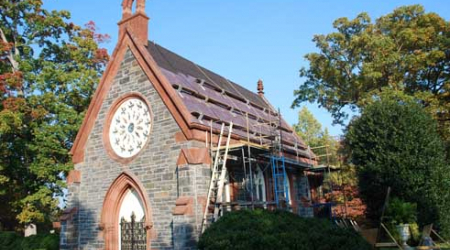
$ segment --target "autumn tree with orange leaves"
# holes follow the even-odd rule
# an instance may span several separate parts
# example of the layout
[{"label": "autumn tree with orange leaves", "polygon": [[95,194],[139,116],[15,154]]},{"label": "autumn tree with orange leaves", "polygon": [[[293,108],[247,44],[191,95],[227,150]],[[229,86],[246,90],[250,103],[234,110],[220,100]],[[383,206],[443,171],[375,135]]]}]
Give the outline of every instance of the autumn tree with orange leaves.
[{"label": "autumn tree with orange leaves", "polygon": [[42,8],[43,0],[0,0],[0,183],[0,228],[8,230],[17,229],[29,223],[48,223],[58,211],[58,197],[62,196],[65,175],[72,167],[69,151],[88,106],[96,85],[109,58],[106,50],[99,47],[99,43],[104,42],[110,37],[97,33],[93,21],[83,27],[70,23],[70,13],[66,11],[51,11]]}]

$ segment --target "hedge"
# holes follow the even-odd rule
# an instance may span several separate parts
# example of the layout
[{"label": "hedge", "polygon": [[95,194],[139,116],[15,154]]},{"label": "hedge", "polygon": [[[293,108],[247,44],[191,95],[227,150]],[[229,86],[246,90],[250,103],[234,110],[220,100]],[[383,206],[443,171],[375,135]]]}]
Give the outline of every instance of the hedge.
[{"label": "hedge", "polygon": [[209,227],[200,238],[198,245],[198,249],[272,249],[325,250],[370,250],[371,246],[358,234],[354,231],[349,229],[342,229],[334,225],[327,220],[312,218],[302,218],[289,212],[281,211],[277,211],[273,212],[265,210],[243,210],[241,211],[231,212],[226,214],[216,222]]},{"label": "hedge", "polygon": [[38,250],[36,249],[43,250],[59,250],[59,234],[41,234],[35,235],[28,237],[24,237],[14,232],[0,232],[0,250]]}]

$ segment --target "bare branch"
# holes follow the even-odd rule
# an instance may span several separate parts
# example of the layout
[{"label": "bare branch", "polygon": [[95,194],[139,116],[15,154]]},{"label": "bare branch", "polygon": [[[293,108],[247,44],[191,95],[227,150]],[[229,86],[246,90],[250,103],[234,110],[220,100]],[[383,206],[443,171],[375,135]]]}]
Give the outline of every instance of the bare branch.
[{"label": "bare branch", "polygon": [[[8,59],[11,64],[13,73],[14,72],[17,72],[19,70],[19,66],[18,62],[14,59],[14,55],[12,51],[10,50],[8,53],[7,59]],[[5,43],[9,43],[5,35],[5,34],[1,28],[0,29],[0,39]]]}]

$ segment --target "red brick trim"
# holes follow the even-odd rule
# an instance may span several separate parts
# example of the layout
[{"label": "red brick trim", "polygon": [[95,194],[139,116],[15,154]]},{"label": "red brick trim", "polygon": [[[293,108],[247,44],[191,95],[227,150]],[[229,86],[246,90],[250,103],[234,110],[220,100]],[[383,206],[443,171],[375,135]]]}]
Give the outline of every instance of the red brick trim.
[{"label": "red brick trim", "polygon": [[172,211],[172,214],[175,215],[193,215],[193,204],[194,198],[190,196],[182,196],[178,198],[175,203],[175,207]]},{"label": "red brick trim", "polygon": [[[120,206],[126,194],[126,191],[132,188],[137,192],[144,206],[145,217],[146,221],[145,222],[147,229],[147,241],[149,244],[152,233],[153,235],[152,211],[150,205],[148,196],[145,189],[136,176],[129,172],[124,172],[116,178],[116,179],[112,184],[106,194],[103,204],[100,227],[103,232],[102,232],[105,243],[105,249],[112,250],[119,249],[118,242],[119,218]],[[149,250],[151,244],[147,245],[147,250]]]},{"label": "red brick trim", "polygon": [[[137,92],[130,92],[116,99],[109,109],[103,129],[103,134],[102,134],[104,146],[109,156],[114,160],[122,164],[127,164],[134,160],[135,158],[139,156],[142,150],[132,157],[126,158],[121,157],[116,154],[112,148],[110,143],[109,132],[111,122],[114,114],[121,104],[130,98],[138,98],[144,102],[145,102],[149,109],[150,113],[151,124],[150,135],[153,128],[154,117],[151,106],[147,99],[141,94]],[[144,146],[142,148],[143,150],[147,144],[151,141],[148,139]]]},{"label": "red brick trim", "polygon": [[177,161],[177,166],[180,166],[188,164],[211,164],[211,159],[207,149],[205,148],[188,148],[186,149],[181,149],[180,154]]},{"label": "red brick trim", "polygon": [[[171,84],[160,70],[158,66],[150,54],[145,46],[141,45],[134,46],[129,47],[145,73],[146,73],[154,87],[169,110],[177,123],[180,127],[183,133],[188,140],[193,138],[189,123],[191,116],[190,112],[187,109],[176,90],[172,86]],[[134,42],[133,34],[129,32],[129,36]]]},{"label": "red brick trim", "polygon": [[77,213],[78,209],[77,207],[72,207],[74,208],[69,208],[63,211],[62,215],[60,217],[60,221],[63,221],[72,220],[74,215]]},{"label": "red brick trim", "polygon": [[72,160],[74,164],[79,163],[84,161],[84,155],[85,145],[87,141],[89,135],[94,125],[99,111],[101,107],[102,103],[119,68],[127,48],[126,33],[124,33],[122,37],[120,37],[119,41],[116,47],[104,72],[96,91],[93,96],[90,104],[82,124],[79,130],[73,146],[70,152],[72,155]]},{"label": "red brick trim", "polygon": [[[134,33],[126,27],[124,27],[117,45],[95,93],[93,97],[83,122],[78,133],[71,151],[73,164],[79,163],[84,161],[85,146],[90,133],[94,125],[103,102],[112,84],[114,78],[119,68],[125,53],[130,48],[136,60],[171,113],[181,130],[187,140],[205,141],[205,131],[209,131],[210,127],[204,125],[194,124],[190,124],[191,115],[178,94],[173,88],[171,84],[162,73],[142,41],[135,37]],[[233,134],[231,143],[239,142],[243,137]],[[218,131],[214,128],[213,142],[216,142]],[[304,162],[310,160],[302,158],[301,161]],[[292,155],[291,158],[296,157]]]},{"label": "red brick trim", "polygon": [[57,222],[52,222],[52,225],[53,229],[60,229],[61,228],[61,224],[58,220]]},{"label": "red brick trim", "polygon": [[[127,17],[131,16],[132,12],[132,6],[134,2],[134,0],[123,0],[122,5],[122,19],[126,19]],[[145,13],[145,0],[137,0],[136,7],[136,13]]]},{"label": "red brick trim", "polygon": [[147,14],[140,12],[142,13],[136,13],[133,15],[124,19],[123,19],[118,23],[119,27],[119,38],[123,32],[126,32],[126,29],[130,29],[135,35],[139,42],[145,45],[149,44],[148,43],[148,29],[149,17],[145,15]]},{"label": "red brick trim", "polygon": [[197,200],[198,205],[200,205],[202,209],[201,211],[204,212],[206,208],[206,204],[207,196],[199,196],[198,195]]},{"label": "red brick trim", "polygon": [[174,133],[176,134],[174,135],[176,143],[179,143],[187,141],[187,139],[183,133],[181,132],[176,132],[178,133]]},{"label": "red brick trim", "polygon": [[114,78],[120,66],[126,51],[130,49],[138,63],[169,110],[180,127],[185,137],[188,139],[192,138],[192,133],[187,122],[190,117],[190,114],[169,82],[161,72],[144,45],[135,39],[133,35],[126,27],[125,31],[121,37],[116,47],[109,63],[104,73],[97,89],[93,97],[85,117],[73,145],[71,151],[73,164],[79,163],[84,161],[85,146],[90,133],[92,130],[103,102],[112,84]]},{"label": "red brick trim", "polygon": [[66,179],[66,183],[69,185],[73,184],[74,183],[81,183],[81,172],[77,170],[71,170],[68,175]]}]

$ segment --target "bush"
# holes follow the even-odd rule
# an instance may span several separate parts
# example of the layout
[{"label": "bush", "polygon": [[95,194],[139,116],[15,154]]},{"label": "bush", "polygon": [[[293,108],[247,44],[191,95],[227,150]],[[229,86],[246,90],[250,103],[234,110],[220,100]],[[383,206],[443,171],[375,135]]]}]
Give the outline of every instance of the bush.
[{"label": "bush", "polygon": [[417,205],[414,203],[405,202],[395,197],[389,201],[389,203],[386,212],[386,216],[385,221],[391,223],[395,225],[402,224],[409,224],[416,223],[417,221]]},{"label": "bush", "polygon": [[15,232],[0,232],[0,250],[10,250],[21,249],[22,236],[21,236]]},{"label": "bush", "polygon": [[313,250],[360,250],[371,249],[370,245],[358,234],[352,230],[348,229],[342,229],[335,226],[327,220],[316,219],[312,218],[302,218],[289,212],[279,211],[274,212],[263,210],[244,210],[240,211],[232,212],[226,214],[216,222],[209,227],[200,238],[198,249],[275,249],[279,250],[284,249]]},{"label": "bush", "polygon": [[23,238],[22,245],[22,250],[33,250],[37,249],[54,250],[58,250],[59,248],[59,235],[57,234],[37,234],[39,235],[34,235],[29,237]]},{"label": "bush", "polygon": [[350,153],[351,162],[356,165],[359,178],[359,186],[361,195],[367,205],[368,216],[376,220],[380,218],[380,214],[388,186],[392,188],[391,195],[405,201],[417,204],[419,225],[434,223],[446,232],[450,232],[450,189],[444,187],[450,186],[450,168],[446,165],[444,145],[437,131],[436,121],[426,113],[420,105],[411,100],[401,100],[393,96],[373,102],[366,107],[359,118],[350,123],[346,137],[346,144]]},{"label": "bush", "polygon": [[59,234],[41,234],[35,235],[28,237],[24,237],[14,232],[0,232],[0,250],[37,250],[35,249],[44,250],[59,250]]}]

